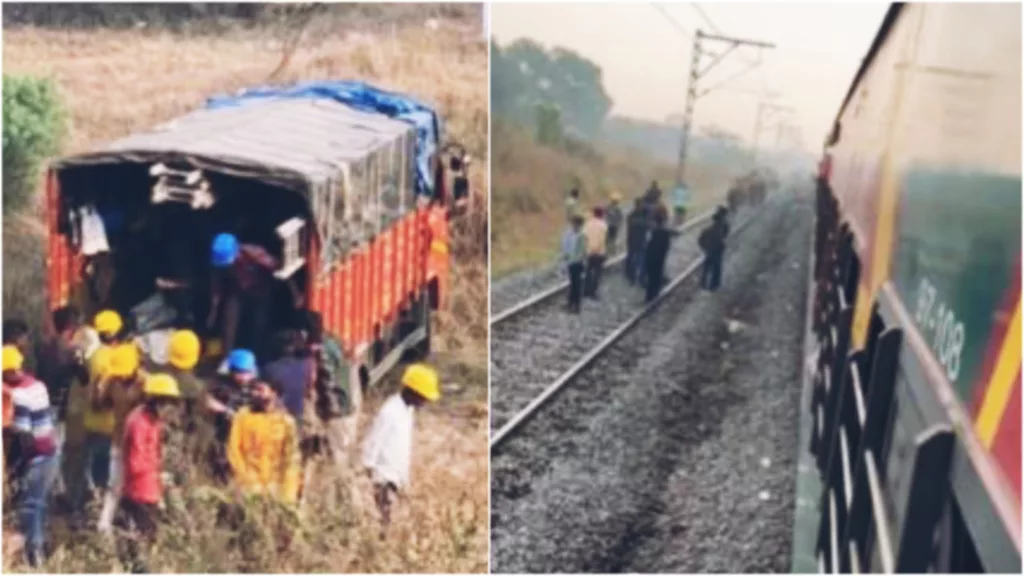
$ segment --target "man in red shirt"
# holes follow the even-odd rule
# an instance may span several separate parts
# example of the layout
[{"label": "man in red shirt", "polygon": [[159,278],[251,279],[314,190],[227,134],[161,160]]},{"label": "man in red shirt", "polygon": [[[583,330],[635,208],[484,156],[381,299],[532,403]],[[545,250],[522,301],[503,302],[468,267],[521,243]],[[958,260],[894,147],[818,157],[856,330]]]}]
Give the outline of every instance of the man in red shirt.
[{"label": "man in red shirt", "polygon": [[161,437],[163,424],[170,416],[180,396],[179,387],[174,378],[166,374],[155,374],[146,379],[143,390],[147,400],[133,410],[126,420],[124,434],[124,476],[120,508],[119,525],[132,533],[127,551],[134,569],[145,570],[139,555],[139,539],[151,543],[156,537],[158,506],[163,497],[162,474],[162,444]]}]

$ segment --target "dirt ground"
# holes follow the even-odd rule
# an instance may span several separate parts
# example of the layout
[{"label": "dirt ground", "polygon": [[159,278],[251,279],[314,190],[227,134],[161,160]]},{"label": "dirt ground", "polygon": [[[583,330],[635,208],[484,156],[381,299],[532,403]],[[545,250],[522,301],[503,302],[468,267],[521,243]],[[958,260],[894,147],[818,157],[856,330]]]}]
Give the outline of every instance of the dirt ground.
[{"label": "dirt ground", "polygon": [[[488,570],[487,359],[487,253],[479,238],[486,234],[488,78],[487,45],[482,36],[479,13],[402,19],[400,25],[340,27],[335,33],[324,27],[304,38],[276,78],[269,75],[283,63],[281,30],[246,30],[213,36],[140,29],[121,31],[60,31],[29,28],[4,29],[3,60],[5,73],[54,77],[70,117],[64,152],[72,152],[152,126],[194,109],[208,97],[271,81],[281,83],[314,79],[358,79],[417,97],[436,106],[446,124],[447,136],[464,144],[477,163],[471,181],[475,197],[474,209],[453,226],[453,293],[449,309],[439,314],[433,359],[442,374],[444,399],[417,415],[412,486],[401,504],[391,538],[379,542],[367,481],[354,470],[326,471],[316,478],[301,520],[293,520],[299,535],[285,550],[256,544],[272,542],[273,515],[255,514],[247,544],[216,527],[211,503],[224,496],[203,485],[180,497],[183,513],[165,526],[154,553],[151,569],[158,572],[482,572]],[[43,228],[32,214],[4,222],[4,307],[41,315]],[[55,517],[55,550],[45,572],[105,572],[122,570],[109,546],[91,534],[68,535]],[[385,396],[398,387],[394,376],[368,399],[361,427],[365,427]],[[5,554],[3,570],[24,570],[20,560]],[[8,536],[11,507],[6,507],[4,530]]]}]

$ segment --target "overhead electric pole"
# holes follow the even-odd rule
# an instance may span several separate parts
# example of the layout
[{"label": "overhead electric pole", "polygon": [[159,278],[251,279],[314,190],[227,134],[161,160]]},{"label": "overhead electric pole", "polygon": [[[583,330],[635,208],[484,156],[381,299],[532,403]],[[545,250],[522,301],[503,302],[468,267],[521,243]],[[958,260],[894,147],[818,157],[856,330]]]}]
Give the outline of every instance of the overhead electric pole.
[{"label": "overhead electric pole", "polygon": [[[762,128],[762,124],[765,119],[766,114],[770,115],[776,113],[790,113],[794,110],[788,107],[776,105],[766,100],[759,101],[753,134],[752,153],[752,162],[756,167],[756,162],[758,151],[758,142]],[[781,134],[781,123],[779,126],[779,134]]]},{"label": "overhead electric pole", "polygon": [[[685,164],[689,138],[692,129],[693,111],[697,100],[725,83],[757,66],[761,62],[755,62],[750,66],[705,90],[698,92],[698,84],[701,79],[724,58],[735,49],[741,46],[752,46],[760,48],[774,48],[774,44],[759,41],[707,34],[698,29],[694,36],[687,96],[685,104],[676,180],[677,185],[682,184],[685,173]],[[728,44],[726,51],[716,55],[708,53],[714,57],[705,68],[701,69],[701,60],[704,55],[702,43],[706,41],[710,41]]]}]

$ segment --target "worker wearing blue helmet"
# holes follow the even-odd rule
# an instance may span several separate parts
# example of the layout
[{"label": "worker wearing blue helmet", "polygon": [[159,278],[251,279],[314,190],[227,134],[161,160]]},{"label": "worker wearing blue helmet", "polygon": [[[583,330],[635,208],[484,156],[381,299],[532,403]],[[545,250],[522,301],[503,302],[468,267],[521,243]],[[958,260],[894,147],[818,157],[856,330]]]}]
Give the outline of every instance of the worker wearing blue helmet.
[{"label": "worker wearing blue helmet", "polygon": [[211,457],[212,471],[216,477],[224,481],[228,480],[230,470],[225,449],[234,416],[242,408],[250,404],[254,387],[258,380],[257,357],[250,349],[233,349],[225,361],[227,372],[219,377],[210,388],[207,405],[214,415],[215,441]]},{"label": "worker wearing blue helmet", "polygon": [[[240,243],[234,235],[222,232],[214,238],[211,248],[211,263],[213,267],[210,308],[205,327],[221,336],[223,350],[231,350],[239,345],[261,352],[265,344],[273,301],[275,277],[274,273],[280,265],[277,259],[257,245]],[[303,299],[294,282],[290,278],[287,282],[296,307],[302,306]]]}]

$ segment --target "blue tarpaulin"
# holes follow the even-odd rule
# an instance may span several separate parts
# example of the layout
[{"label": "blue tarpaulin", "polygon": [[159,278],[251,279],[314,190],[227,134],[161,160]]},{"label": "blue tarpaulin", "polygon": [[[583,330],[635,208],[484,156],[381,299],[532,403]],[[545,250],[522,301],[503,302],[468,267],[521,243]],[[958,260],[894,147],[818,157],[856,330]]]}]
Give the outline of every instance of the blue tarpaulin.
[{"label": "blue tarpaulin", "polygon": [[374,112],[411,124],[416,128],[417,136],[416,157],[417,171],[416,194],[432,195],[434,175],[428,160],[439,148],[440,122],[434,109],[410,97],[382,90],[359,81],[317,81],[285,86],[269,86],[246,89],[235,95],[212,97],[207,102],[206,107],[210,109],[241,105],[253,100],[279,98],[331,99],[361,111]]}]

